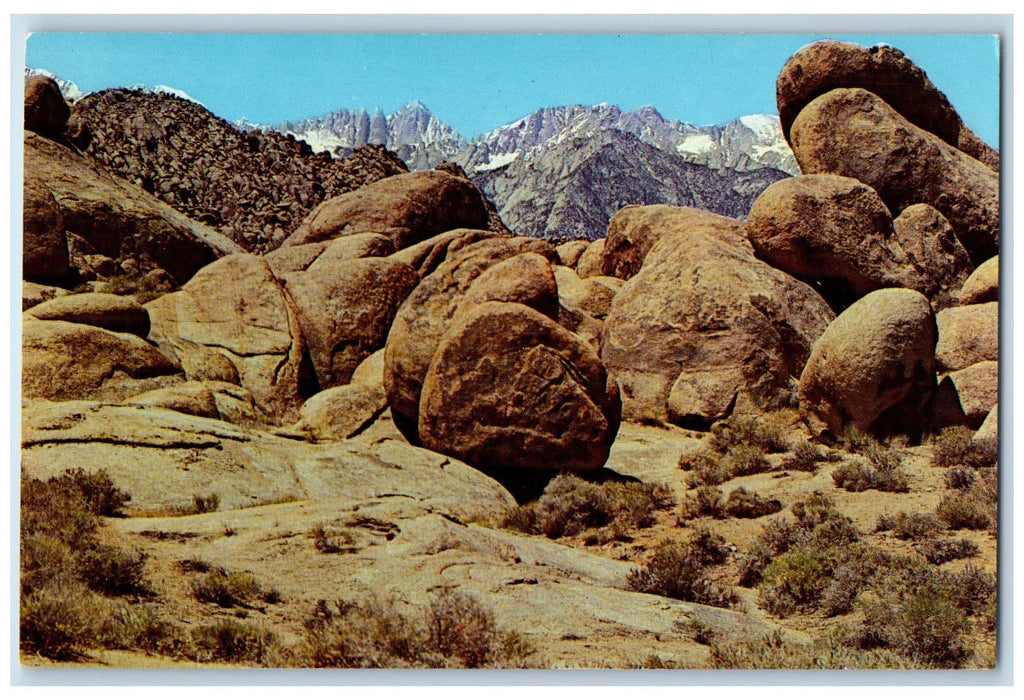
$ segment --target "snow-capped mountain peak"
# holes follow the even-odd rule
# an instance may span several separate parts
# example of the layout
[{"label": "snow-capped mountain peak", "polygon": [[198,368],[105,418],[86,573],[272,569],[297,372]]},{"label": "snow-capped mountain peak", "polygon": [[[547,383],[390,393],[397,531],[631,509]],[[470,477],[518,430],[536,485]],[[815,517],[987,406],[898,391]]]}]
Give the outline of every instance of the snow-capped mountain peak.
[{"label": "snow-capped mountain peak", "polygon": [[64,79],[48,70],[26,67],[24,71],[24,76],[25,80],[37,75],[49,78],[56,82],[65,100],[69,100],[75,102],[86,94],[74,82]]}]

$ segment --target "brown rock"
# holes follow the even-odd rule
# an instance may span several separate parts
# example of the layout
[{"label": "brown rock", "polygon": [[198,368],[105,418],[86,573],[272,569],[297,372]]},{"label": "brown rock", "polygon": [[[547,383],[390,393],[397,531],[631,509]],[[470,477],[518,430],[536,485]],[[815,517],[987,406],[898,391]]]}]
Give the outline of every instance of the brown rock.
[{"label": "brown rock", "polygon": [[[693,208],[665,205],[647,205],[643,206],[627,206],[615,214],[609,223],[602,261],[602,274],[627,280],[639,272],[646,255],[658,240],[668,235],[684,235],[694,229],[705,229],[713,223],[721,235],[743,239],[743,225],[738,221]],[[581,277],[592,276],[580,274]]]},{"label": "brown rock", "polygon": [[345,385],[330,388],[316,394],[306,401],[300,409],[300,418],[294,429],[307,433],[316,441],[337,441],[349,439],[374,421],[388,405],[382,386]]},{"label": "brown rock", "polygon": [[424,380],[419,415],[419,434],[424,447],[460,458],[473,465],[493,469],[516,469],[590,471],[604,465],[619,424],[620,405],[617,386],[605,371],[595,353],[585,343],[540,313],[519,304],[486,301],[467,310],[445,335]]},{"label": "brown rock", "polygon": [[69,254],[63,214],[52,194],[41,179],[26,170],[24,181],[23,198],[23,278],[35,281],[59,281],[66,277],[69,271]]},{"label": "brown rock", "polygon": [[964,424],[976,429],[980,427],[990,412],[998,404],[999,388],[999,362],[985,361],[951,373],[941,380],[936,393],[935,408],[937,429],[952,425]]},{"label": "brown rock", "polygon": [[311,263],[307,270],[313,271],[320,267],[330,266],[336,262],[341,262],[371,257],[386,257],[397,251],[390,238],[374,233],[364,233],[362,234],[355,234],[332,240],[322,253]]},{"label": "brown rock", "polygon": [[924,282],[923,287],[916,287],[933,301],[933,307],[944,308],[973,268],[969,256],[957,238],[952,226],[940,212],[927,204],[916,204],[905,208],[893,222],[896,239]]},{"label": "brown rock", "polygon": [[440,234],[420,243],[406,247],[392,255],[393,259],[408,264],[416,269],[421,278],[426,277],[450,256],[467,246],[482,240],[498,237],[494,232],[476,229],[457,229]]},{"label": "brown rock", "polygon": [[804,108],[794,122],[791,131],[793,151],[804,174],[836,174],[854,178],[875,189],[891,211],[900,211],[916,203],[929,204],[941,212],[953,226],[958,238],[976,265],[999,252],[999,174],[909,122],[877,96],[862,89],[835,89],[815,99]]},{"label": "brown rock", "polygon": [[352,373],[350,384],[354,385],[383,387],[384,350],[383,348],[373,353],[360,363]]},{"label": "brown rock", "polygon": [[58,85],[53,79],[38,75],[28,79],[25,84],[24,128],[51,139],[60,137],[64,130],[71,112],[70,108],[65,101]]},{"label": "brown rock", "polygon": [[116,261],[133,258],[149,267],[160,267],[170,273],[179,284],[188,280],[198,269],[224,255],[242,251],[237,245],[212,229],[189,219],[134,185],[108,174],[92,161],[53,141],[25,132],[24,172],[43,181],[60,207],[66,230],[81,237],[93,248],[92,253],[104,255]]},{"label": "brown rock", "polygon": [[935,318],[928,300],[917,291],[903,289],[884,289],[870,293],[852,305],[836,318],[816,342],[800,378],[799,395],[801,415],[815,435],[841,436],[844,425],[852,425],[860,430],[884,433],[924,428],[923,410],[935,387],[934,357],[937,334]]},{"label": "brown rock", "polygon": [[992,409],[974,436],[972,441],[979,442],[989,440],[998,441],[999,437],[999,429],[998,406],[996,404]]},{"label": "brown rock", "polygon": [[802,48],[789,59],[780,72],[776,83],[777,104],[784,134],[789,138],[790,128],[802,109],[815,98],[837,88],[862,88],[879,96],[907,120],[995,170],[999,169],[999,153],[986,144],[965,125],[944,94],[936,88],[923,71],[898,49],[886,46],[864,47],[854,43],[823,39]]},{"label": "brown rock", "polygon": [[286,273],[306,270],[333,241],[327,240],[318,242],[279,248],[265,254],[264,259],[270,267],[274,275],[280,277]]},{"label": "brown rock", "polygon": [[147,392],[128,399],[125,403],[129,405],[133,405],[170,410],[189,415],[218,419],[220,416],[213,392],[204,384],[200,382],[186,382],[177,385]]},{"label": "brown rock", "polygon": [[157,342],[181,345],[182,340],[212,348],[226,356],[237,370],[240,383],[252,392],[263,420],[274,423],[294,422],[303,394],[309,392],[309,369],[302,363],[306,350],[293,304],[265,261],[258,256],[244,254],[225,257],[199,271],[180,291],[163,296],[147,305],[152,323],[152,335]]},{"label": "brown rock", "polygon": [[560,264],[566,267],[575,268],[580,258],[590,245],[590,241],[586,240],[572,240],[557,246],[556,251],[558,255]]},{"label": "brown rock", "polygon": [[952,372],[986,360],[995,361],[999,360],[999,302],[984,303],[944,309],[937,314],[938,332],[938,342],[935,353],[937,369],[942,372]]},{"label": "brown rock", "polygon": [[148,335],[150,326],[149,314],[144,307],[128,297],[99,293],[85,293],[63,296],[42,303],[32,308],[28,313],[38,319],[65,321],[90,325],[121,333],[131,333],[145,339]]},{"label": "brown rock", "polygon": [[782,180],[771,185],[758,197],[751,209],[745,230],[757,256],[773,266],[809,283],[820,283],[823,294],[835,308],[845,307],[868,292],[885,287],[906,287],[923,291],[924,283],[895,237],[890,212],[874,190],[854,179],[832,175],[807,175]]},{"label": "brown rock", "polygon": [[709,214],[705,226],[696,221],[687,234],[665,236],[650,250],[639,273],[626,282],[615,297],[605,324],[601,358],[622,389],[623,415],[629,420],[671,422],[702,428],[734,412],[751,413],[780,407],[789,401],[791,380],[803,367],[812,345],[834,316],[824,300],[808,286],[756,259],[744,238],[721,235],[721,217]]},{"label": "brown rock", "polygon": [[473,282],[492,265],[522,253],[538,253],[549,260],[556,259],[553,247],[548,243],[536,239],[499,237],[478,241],[454,253],[416,287],[399,309],[391,328],[385,348],[384,383],[395,424],[411,442],[416,442],[421,387],[428,368],[442,337]]},{"label": "brown rock", "polygon": [[964,283],[959,295],[959,305],[965,305],[999,301],[999,255],[991,258],[980,265],[976,269]]},{"label": "brown rock", "polygon": [[559,301],[563,308],[571,312],[585,314],[597,320],[603,320],[611,310],[611,305],[617,291],[607,284],[605,280],[614,280],[621,288],[622,281],[617,278],[593,277],[581,279],[570,267],[558,266],[552,267],[556,281]]},{"label": "brown rock", "polygon": [[460,228],[487,228],[488,216],[481,194],[469,180],[438,171],[401,174],[386,178],[326,201],[313,210],[284,245],[288,246],[314,242],[364,232],[375,232],[390,237],[397,250],[450,230]]},{"label": "brown rock", "polygon": [[296,308],[298,321],[314,367],[319,385],[323,389],[349,383],[352,373],[361,361],[383,346],[398,308],[420,281],[414,269],[407,265],[387,258],[365,258],[353,260],[317,261],[305,272],[288,273],[284,278],[286,288]]},{"label": "brown rock", "polygon": [[63,288],[23,281],[22,284],[22,311],[25,311],[46,301],[70,294],[69,290]]},{"label": "brown rock", "polygon": [[43,398],[60,401],[89,398],[118,400],[170,381],[181,381],[181,367],[135,335],[112,332],[93,326],[61,321],[42,321],[26,316],[22,337],[22,396],[28,398]]},{"label": "brown rock", "polygon": [[522,304],[539,312],[557,322],[559,305],[558,289],[552,267],[545,257],[535,252],[527,252],[505,259],[490,266],[471,283],[461,303],[462,308],[487,301],[497,301]]},{"label": "brown rock", "polygon": [[606,244],[606,239],[602,238],[592,242],[588,247],[581,255],[576,266],[577,274],[582,278],[604,275],[604,252]]}]

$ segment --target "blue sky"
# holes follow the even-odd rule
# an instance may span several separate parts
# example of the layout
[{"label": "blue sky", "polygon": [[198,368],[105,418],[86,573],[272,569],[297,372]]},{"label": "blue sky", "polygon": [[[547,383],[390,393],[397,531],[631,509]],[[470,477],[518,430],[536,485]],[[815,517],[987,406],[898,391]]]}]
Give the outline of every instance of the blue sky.
[{"label": "blue sky", "polygon": [[[479,134],[544,106],[609,102],[630,110],[651,103],[667,118],[701,124],[722,123],[748,113],[775,113],[774,79],[787,58],[802,45],[826,35],[818,34],[389,34],[284,34],[38,33],[28,38],[25,64],[55,72],[87,91],[133,84],[166,85],[183,90],[223,118],[272,123],[319,115],[338,108],[381,107],[387,113],[417,99],[466,136]],[[998,145],[999,109],[998,42],[994,35],[880,34],[830,34],[867,45],[882,41],[902,49],[945,92],[968,125],[990,144]]]}]

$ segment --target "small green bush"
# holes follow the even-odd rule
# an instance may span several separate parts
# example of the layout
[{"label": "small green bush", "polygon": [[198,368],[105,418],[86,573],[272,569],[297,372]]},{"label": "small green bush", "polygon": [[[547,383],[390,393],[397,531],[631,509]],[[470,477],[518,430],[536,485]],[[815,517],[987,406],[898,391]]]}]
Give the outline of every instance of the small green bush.
[{"label": "small green bush", "polygon": [[799,547],[773,559],[764,572],[762,581],[759,587],[759,604],[771,614],[781,617],[785,617],[799,610],[810,609],[821,599],[828,581],[826,567],[817,553]]},{"label": "small green bush", "polygon": [[756,417],[734,416],[713,426],[707,441],[710,448],[722,454],[737,446],[745,445],[758,448],[764,453],[786,452],[789,448],[786,432],[798,418],[798,414],[788,410],[783,410]]},{"label": "small green bush", "polygon": [[730,493],[725,502],[724,509],[727,514],[733,517],[744,518],[756,518],[777,513],[782,510],[782,503],[777,499],[764,498],[755,492],[748,492],[744,487],[739,487]]},{"label": "small green bush", "polygon": [[860,637],[862,647],[888,647],[915,662],[945,668],[955,668],[963,665],[970,655],[964,637],[970,631],[966,615],[945,597],[933,589],[925,587],[909,591],[885,592],[876,600],[863,603],[864,617]]}]

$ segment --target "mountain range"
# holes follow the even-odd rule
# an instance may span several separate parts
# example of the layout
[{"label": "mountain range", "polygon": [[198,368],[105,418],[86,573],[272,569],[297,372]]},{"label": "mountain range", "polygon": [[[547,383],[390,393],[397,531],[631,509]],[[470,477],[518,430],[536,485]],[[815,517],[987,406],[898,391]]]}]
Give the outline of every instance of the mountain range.
[{"label": "mountain range", "polygon": [[[240,131],[275,132],[308,144],[314,153],[327,153],[336,159],[349,158],[360,145],[383,145],[413,170],[427,170],[445,162],[457,163],[494,203],[502,219],[517,233],[552,239],[601,237],[612,214],[626,204],[666,203],[692,206],[743,219],[754,199],[772,182],[800,172],[775,115],[746,115],[722,125],[701,126],[665,119],[652,105],[628,112],[609,104],[546,107],[482,135],[467,139],[417,100],[388,115],[380,109],[340,109],[318,117],[266,126],[242,119],[229,123]],[[159,85],[142,91],[201,103],[178,90]],[[80,99],[82,92],[71,82],[58,80],[67,99]]]}]

